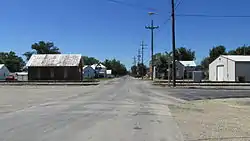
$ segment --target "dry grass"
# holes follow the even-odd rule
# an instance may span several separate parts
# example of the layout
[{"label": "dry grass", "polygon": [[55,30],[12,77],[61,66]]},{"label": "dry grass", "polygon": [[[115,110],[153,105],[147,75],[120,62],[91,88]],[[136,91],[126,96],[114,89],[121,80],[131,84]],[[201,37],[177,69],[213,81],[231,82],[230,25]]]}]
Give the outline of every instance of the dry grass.
[{"label": "dry grass", "polygon": [[195,101],[184,104],[178,105],[171,105],[170,107],[171,111],[181,130],[185,139],[185,140],[196,141],[201,141],[205,140],[210,141],[250,141],[250,99],[228,99],[226,100],[215,100]]}]

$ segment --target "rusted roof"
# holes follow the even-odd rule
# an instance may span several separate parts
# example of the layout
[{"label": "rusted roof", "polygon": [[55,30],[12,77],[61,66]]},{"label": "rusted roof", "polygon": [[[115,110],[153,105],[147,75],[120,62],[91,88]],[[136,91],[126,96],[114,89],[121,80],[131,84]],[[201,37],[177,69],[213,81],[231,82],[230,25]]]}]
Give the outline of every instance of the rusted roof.
[{"label": "rusted roof", "polygon": [[30,59],[26,65],[28,67],[35,67],[35,66],[39,67],[52,66],[56,67],[57,66],[79,66],[79,64],[81,60],[81,54],[33,54]]}]

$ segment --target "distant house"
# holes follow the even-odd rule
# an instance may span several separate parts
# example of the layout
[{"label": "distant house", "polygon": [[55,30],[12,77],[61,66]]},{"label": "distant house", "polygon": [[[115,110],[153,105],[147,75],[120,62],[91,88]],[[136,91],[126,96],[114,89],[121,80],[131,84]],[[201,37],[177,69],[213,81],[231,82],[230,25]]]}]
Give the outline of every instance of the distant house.
[{"label": "distant house", "polygon": [[5,80],[5,79],[10,73],[8,69],[4,64],[0,64],[0,80]]},{"label": "distant house", "polygon": [[249,74],[250,67],[250,56],[238,55],[222,55],[215,59],[209,66],[209,80],[212,81],[250,81],[250,72]]},{"label": "distant house", "polygon": [[96,77],[101,78],[105,78],[106,76],[106,70],[107,70],[105,66],[103,64],[99,63],[100,64],[94,64],[91,66],[94,70],[95,68],[96,73]]},{"label": "distant house", "polygon": [[197,66],[195,62],[196,61],[176,61],[176,77],[179,79],[189,78],[188,79],[192,78],[193,72],[193,70],[194,72]]},{"label": "distant house", "polygon": [[83,67],[83,78],[95,78],[96,74],[95,69],[92,67],[88,65],[87,65]]},{"label": "distant house", "polygon": [[71,81],[78,81],[82,80],[82,63],[81,55],[79,54],[34,54],[36,55],[32,55],[26,66],[28,67],[28,80],[52,80]]},{"label": "distant house", "polygon": [[28,72],[16,72],[16,76],[18,81],[28,81]]}]

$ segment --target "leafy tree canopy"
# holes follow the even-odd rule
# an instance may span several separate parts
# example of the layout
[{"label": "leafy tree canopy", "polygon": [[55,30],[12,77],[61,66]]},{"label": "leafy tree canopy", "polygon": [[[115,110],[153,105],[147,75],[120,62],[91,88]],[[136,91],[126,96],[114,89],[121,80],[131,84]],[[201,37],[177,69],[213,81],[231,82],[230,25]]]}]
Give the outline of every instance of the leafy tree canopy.
[{"label": "leafy tree canopy", "polygon": [[190,49],[182,47],[178,48],[177,47],[175,55],[176,59],[176,60],[183,61],[192,61],[196,59],[195,52],[196,51],[193,51]]},{"label": "leafy tree canopy", "polygon": [[0,52],[0,64],[5,64],[5,65],[9,70],[11,72],[17,72],[22,71],[23,68],[25,64],[22,58],[17,56],[15,52],[11,51],[12,52]]},{"label": "leafy tree canopy", "polygon": [[93,57],[83,56],[82,57],[84,65],[91,65],[99,63],[100,61]]},{"label": "leafy tree canopy", "polygon": [[58,47],[54,46],[54,43],[52,42],[39,41],[38,43],[31,44],[33,45],[31,47],[32,51],[26,52],[23,54],[26,58],[26,60],[29,60],[33,53],[34,54],[61,54],[61,52],[60,52]]},{"label": "leafy tree canopy", "polygon": [[112,70],[112,74],[116,76],[122,76],[127,74],[127,70],[124,64],[123,64],[118,60],[114,59],[110,60],[106,59],[102,64],[108,68],[106,69],[108,69]]}]

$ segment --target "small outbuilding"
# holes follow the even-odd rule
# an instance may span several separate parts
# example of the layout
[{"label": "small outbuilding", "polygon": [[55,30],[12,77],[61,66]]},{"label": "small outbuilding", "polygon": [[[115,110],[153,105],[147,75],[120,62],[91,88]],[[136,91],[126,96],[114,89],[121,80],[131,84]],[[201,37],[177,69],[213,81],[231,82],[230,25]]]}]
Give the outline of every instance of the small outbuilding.
[{"label": "small outbuilding", "polygon": [[4,64],[0,64],[0,80],[5,80],[6,78],[10,73],[8,69]]},{"label": "small outbuilding", "polygon": [[83,67],[83,78],[87,78],[90,79],[95,78],[96,74],[95,69],[89,65],[87,65]]},{"label": "small outbuilding", "polygon": [[101,78],[105,78],[106,76],[106,70],[107,70],[106,66],[102,65],[104,64],[98,63],[99,64],[94,64],[90,66],[95,70],[96,74],[96,77]]},{"label": "small outbuilding", "polygon": [[195,62],[196,61],[176,61],[176,76],[178,79],[182,79],[187,78],[189,79],[193,77],[193,71],[195,71],[197,66]]},{"label": "small outbuilding", "polygon": [[250,81],[250,72],[249,74],[250,66],[250,56],[236,55],[221,55],[221,56],[214,60],[209,66],[209,80],[212,81]]},{"label": "small outbuilding", "polygon": [[39,80],[50,80],[69,81],[81,81],[82,79],[82,71],[83,63],[80,54],[34,54],[36,55],[32,55],[26,66],[28,67],[28,80]]}]

